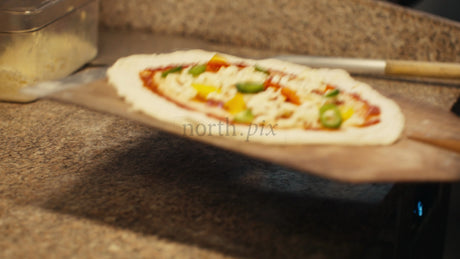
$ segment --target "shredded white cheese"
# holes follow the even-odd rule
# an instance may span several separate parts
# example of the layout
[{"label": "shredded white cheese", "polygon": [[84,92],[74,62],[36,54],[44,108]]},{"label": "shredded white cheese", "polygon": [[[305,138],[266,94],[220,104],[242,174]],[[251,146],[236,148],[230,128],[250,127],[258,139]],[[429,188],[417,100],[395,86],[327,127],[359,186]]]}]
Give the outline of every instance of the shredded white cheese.
[{"label": "shredded white cheese", "polygon": [[[299,97],[302,105],[297,105],[287,101],[281,90],[270,87],[263,91],[255,94],[245,94],[244,98],[246,105],[255,117],[252,123],[276,125],[280,128],[320,128],[319,117],[319,108],[330,100],[313,91],[323,91],[328,84],[324,81],[322,75],[312,69],[306,69],[297,76],[279,73],[270,77],[273,82],[293,90]],[[204,72],[195,77],[188,73],[190,66],[178,73],[171,73],[162,78],[162,71],[156,72],[153,78],[162,93],[182,103],[190,103],[197,95],[197,90],[193,89],[192,84],[199,84],[214,87],[219,90],[208,94],[206,99],[216,102],[226,103],[234,97],[238,92],[235,85],[242,82],[253,82],[264,83],[270,76],[265,73],[255,70],[253,66],[241,68],[235,65],[231,65],[227,67],[222,67],[216,72]],[[362,103],[345,94],[340,94],[338,100],[354,113],[344,120],[343,127],[350,127],[364,124],[366,114],[362,113],[363,107]],[[224,111],[219,114],[231,119],[235,116]]]}]

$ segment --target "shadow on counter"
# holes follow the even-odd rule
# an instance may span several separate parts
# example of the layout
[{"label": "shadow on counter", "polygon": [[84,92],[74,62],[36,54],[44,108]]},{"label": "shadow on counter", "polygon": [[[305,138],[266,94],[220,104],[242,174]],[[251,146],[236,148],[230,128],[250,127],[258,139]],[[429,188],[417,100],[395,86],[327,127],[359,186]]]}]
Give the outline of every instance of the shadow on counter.
[{"label": "shadow on counter", "polygon": [[230,255],[259,258],[303,258],[313,256],[324,258],[387,258],[391,249],[383,232],[388,219],[382,201],[391,189],[392,184],[364,184],[356,185],[340,183],[293,171],[268,163],[262,162],[199,143],[160,132],[158,134],[142,138],[139,142],[122,152],[110,150],[111,163],[91,165],[79,170],[83,180],[69,191],[51,196],[42,207],[61,213],[87,218],[117,227],[148,235],[154,235],[174,241],[211,249]]}]

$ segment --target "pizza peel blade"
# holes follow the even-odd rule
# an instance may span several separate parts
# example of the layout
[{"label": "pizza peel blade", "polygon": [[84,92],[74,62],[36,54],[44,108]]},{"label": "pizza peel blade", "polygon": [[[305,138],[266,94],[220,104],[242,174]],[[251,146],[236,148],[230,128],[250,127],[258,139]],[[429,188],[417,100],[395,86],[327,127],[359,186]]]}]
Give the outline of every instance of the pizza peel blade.
[{"label": "pizza peel blade", "polygon": [[[216,135],[207,135],[202,136],[186,134],[181,126],[156,119],[135,110],[118,95],[115,88],[108,83],[106,77],[81,86],[50,94],[45,98],[64,103],[78,105],[92,110],[122,117],[163,132],[171,133],[170,137],[176,137],[192,140],[191,145],[195,142],[201,142],[223,149],[284,166],[301,171],[340,181],[351,182],[424,181],[456,180],[460,179],[460,162],[458,153],[410,139],[409,136],[421,130],[430,134],[424,136],[431,138],[458,139],[456,135],[460,120],[453,115],[445,112],[441,114],[438,109],[431,110],[423,105],[424,114],[421,113],[421,106],[415,103],[397,99],[408,120],[405,132],[401,139],[392,145],[386,146],[360,146],[322,145],[270,145],[248,141],[242,141]],[[428,122],[421,124],[422,119]]]}]

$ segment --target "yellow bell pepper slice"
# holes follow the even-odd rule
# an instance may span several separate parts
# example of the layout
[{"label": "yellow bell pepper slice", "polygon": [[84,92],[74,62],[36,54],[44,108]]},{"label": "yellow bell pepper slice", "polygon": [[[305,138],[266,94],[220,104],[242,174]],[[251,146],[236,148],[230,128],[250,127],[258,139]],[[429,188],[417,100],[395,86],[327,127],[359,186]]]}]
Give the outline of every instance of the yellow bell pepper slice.
[{"label": "yellow bell pepper slice", "polygon": [[231,99],[224,104],[224,108],[229,112],[232,114],[236,114],[245,110],[246,109],[246,105],[243,96],[244,95],[240,93],[236,93],[236,95]]},{"label": "yellow bell pepper slice", "polygon": [[354,111],[352,107],[342,106],[340,107],[339,108],[340,112],[342,116],[343,121],[344,121],[350,118],[354,113]]},{"label": "yellow bell pepper slice", "polygon": [[218,91],[220,89],[214,86],[206,85],[202,84],[192,83],[192,87],[197,91],[197,97],[201,99],[206,100],[207,97],[210,93]]},{"label": "yellow bell pepper slice", "polygon": [[226,58],[218,54],[216,54],[210,59],[210,62],[227,63],[228,62]]}]

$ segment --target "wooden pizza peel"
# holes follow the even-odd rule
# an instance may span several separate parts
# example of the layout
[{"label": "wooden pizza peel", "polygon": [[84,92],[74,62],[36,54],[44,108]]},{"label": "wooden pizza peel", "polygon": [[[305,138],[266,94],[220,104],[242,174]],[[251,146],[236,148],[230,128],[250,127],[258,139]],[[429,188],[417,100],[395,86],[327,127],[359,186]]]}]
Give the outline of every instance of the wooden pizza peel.
[{"label": "wooden pizza peel", "polygon": [[123,117],[172,134],[178,137],[182,137],[205,143],[234,152],[281,165],[303,172],[341,181],[357,183],[372,182],[415,182],[438,181],[460,181],[460,153],[452,149],[437,146],[436,143],[426,143],[432,141],[453,143],[452,148],[458,148],[460,123],[460,119],[453,114],[440,109],[411,101],[396,96],[392,97],[400,106],[406,118],[406,126],[402,138],[393,145],[385,146],[367,146],[363,147],[351,146],[321,145],[292,145],[288,146],[260,144],[249,141],[240,141],[227,137],[191,134],[185,134],[184,128],[160,121],[138,112],[132,111],[129,105],[117,96],[114,88],[104,78],[46,96],[46,98],[61,102],[79,105],[94,110]]}]

